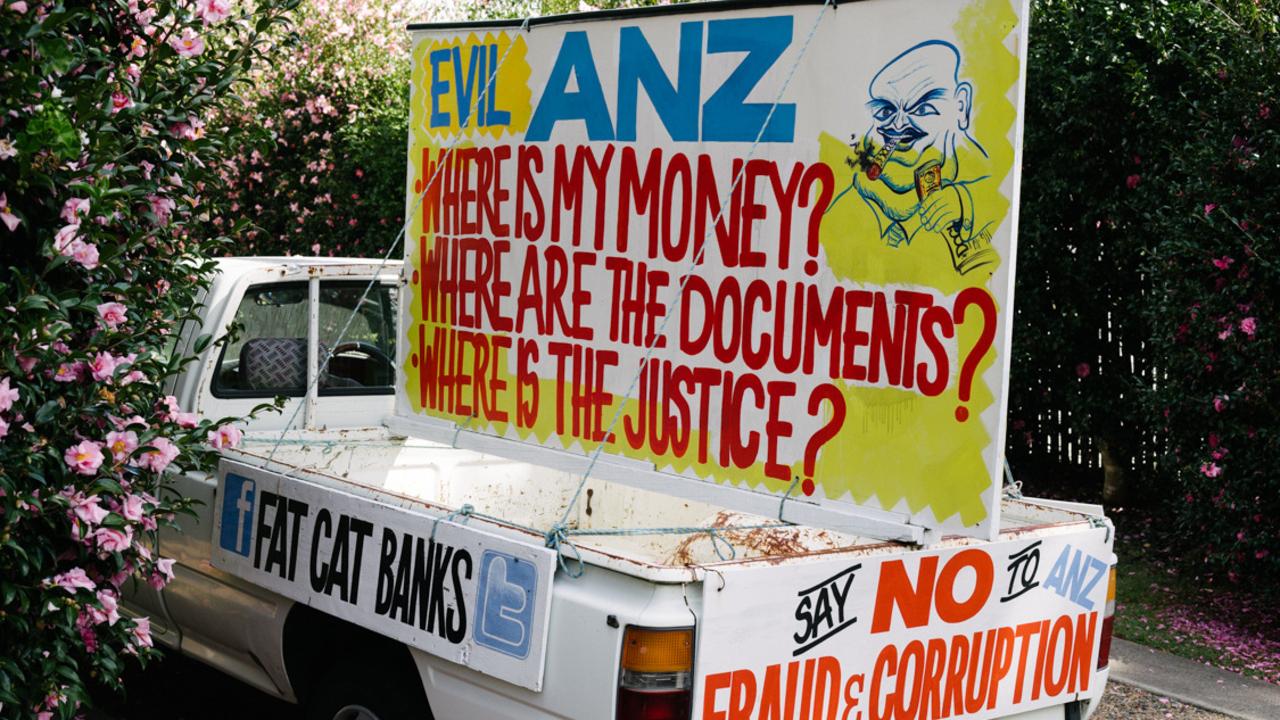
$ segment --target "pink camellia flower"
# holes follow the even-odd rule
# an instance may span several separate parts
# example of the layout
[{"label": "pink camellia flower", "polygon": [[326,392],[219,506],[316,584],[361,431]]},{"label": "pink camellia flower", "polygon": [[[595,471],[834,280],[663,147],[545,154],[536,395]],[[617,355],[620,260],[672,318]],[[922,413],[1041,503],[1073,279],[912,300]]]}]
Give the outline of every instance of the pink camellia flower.
[{"label": "pink camellia flower", "polygon": [[1076,367],[1076,373],[1079,378],[1087,378],[1091,373],[1091,368],[1089,364],[1081,362]]},{"label": "pink camellia flower", "polygon": [[82,363],[61,363],[55,371],[53,379],[57,382],[73,382],[78,381],[81,377]]},{"label": "pink camellia flower", "polygon": [[127,494],[124,499],[120,511],[121,515],[127,519],[134,522],[140,522],[144,515],[144,500],[141,496],[132,494]]},{"label": "pink camellia flower", "polygon": [[1128,189],[1132,190],[1137,188],[1141,180],[1141,176],[1137,174],[1133,174],[1126,178],[1126,185]]},{"label": "pink camellia flower", "polygon": [[107,553],[116,552],[122,552],[128,549],[132,543],[132,528],[127,526],[122,530],[114,528],[102,527],[92,533],[92,537],[96,543],[99,550]]},{"label": "pink camellia flower", "polygon": [[8,204],[6,194],[0,191],[0,219],[8,228],[11,232],[15,230],[18,225],[21,221],[17,216],[13,214],[12,209]]},{"label": "pink camellia flower", "polygon": [[1218,205],[1215,203],[1206,203],[1203,207],[1205,216],[1208,216]]},{"label": "pink camellia flower", "polygon": [[114,625],[120,618],[118,610],[118,600],[113,592],[106,589],[97,591],[96,596],[102,607],[101,611],[105,616],[105,621],[110,625]]},{"label": "pink camellia flower", "polygon": [[1207,477],[1212,478],[1216,478],[1221,475],[1222,469],[1215,463],[1211,462],[1202,464],[1200,468],[1201,472]]},{"label": "pink camellia flower", "polygon": [[106,381],[111,379],[117,367],[118,359],[107,352],[99,352],[93,359],[89,365],[91,375],[94,380],[99,382]]},{"label": "pink camellia flower", "polygon": [[72,242],[69,248],[72,259],[88,270],[93,270],[99,265],[99,254],[96,245],[90,243],[86,243],[77,239]]},{"label": "pink camellia flower", "polygon": [[9,3],[8,8],[13,11],[19,14],[24,14],[28,9],[28,3],[24,0],[14,0],[14,2]]},{"label": "pink camellia flower", "polygon": [[176,204],[174,200],[160,196],[154,195],[150,195],[148,198],[152,212],[155,215],[157,224],[163,226],[168,224],[172,212],[175,208]]},{"label": "pink camellia flower", "polygon": [[1268,549],[1260,549],[1255,552],[1255,558],[1259,560],[1264,559],[1269,556],[1270,552]]},{"label": "pink camellia flower", "polygon": [[122,418],[111,416],[110,417],[115,427],[119,430],[124,430],[129,427],[136,426],[140,427],[144,430],[149,429],[150,425],[140,416],[134,415],[126,418]]},{"label": "pink camellia flower", "polygon": [[135,624],[131,632],[133,638],[132,642],[135,647],[153,647],[150,632],[150,622],[148,617],[140,617],[133,620]]},{"label": "pink camellia flower", "polygon": [[1255,317],[1246,317],[1240,321],[1239,327],[1242,332],[1251,337],[1254,336],[1257,330],[1257,321]]},{"label": "pink camellia flower", "polygon": [[127,355],[116,358],[117,365],[117,369],[129,369],[129,371],[119,378],[120,385],[125,386],[141,380],[145,380],[145,375],[139,370],[130,369],[137,359],[137,353],[130,353]]},{"label": "pink camellia flower", "polygon": [[226,18],[230,11],[230,3],[226,0],[198,0],[197,5],[196,14],[203,19],[205,25],[209,25],[214,24]]},{"label": "pink camellia flower", "polygon": [[114,330],[127,321],[127,310],[126,306],[118,302],[108,302],[97,305],[97,311],[101,320],[105,323],[107,327]]},{"label": "pink camellia flower", "polygon": [[61,255],[70,257],[73,253],[71,247],[73,243],[77,241],[80,229],[79,223],[73,222],[59,229],[54,238],[54,247]]},{"label": "pink camellia flower", "polygon": [[176,415],[180,412],[180,407],[178,401],[174,395],[166,395],[158,404],[156,411],[162,421],[168,422],[173,420]]},{"label": "pink camellia flower", "polygon": [[130,81],[136,84],[140,78],[140,69],[138,65],[134,63],[130,63],[126,69],[126,74]]},{"label": "pink camellia flower", "polygon": [[96,584],[90,579],[82,568],[77,567],[46,580],[44,584],[48,587],[56,586],[61,588],[70,594],[75,594],[78,589],[85,589],[92,591],[96,589]]},{"label": "pink camellia flower", "polygon": [[1227,400],[1227,396],[1216,396],[1213,400],[1213,406],[1216,412],[1222,413],[1226,408]]},{"label": "pink camellia flower", "polygon": [[88,216],[92,202],[86,198],[71,198],[66,201],[60,213],[60,217],[67,223],[71,225],[79,225],[79,218]]},{"label": "pink camellia flower", "polygon": [[233,425],[226,424],[208,432],[207,436],[209,444],[216,449],[234,448],[240,443],[243,435],[241,431]]},{"label": "pink camellia flower", "polygon": [[175,577],[172,569],[175,560],[162,558],[155,561],[155,571],[148,577],[148,584],[157,590],[161,590]]},{"label": "pink camellia flower", "polygon": [[92,628],[93,622],[86,610],[82,609],[79,613],[75,622],[76,627],[86,651],[90,654],[96,653],[99,643],[96,634]]},{"label": "pink camellia flower", "polygon": [[1227,326],[1227,327],[1217,334],[1220,340],[1224,340],[1230,337],[1233,333],[1233,329],[1231,326]]},{"label": "pink camellia flower", "polygon": [[147,42],[140,36],[134,36],[130,44],[129,55],[140,58],[146,55]]},{"label": "pink camellia flower", "polygon": [[172,441],[163,437],[157,437],[147,443],[155,449],[146,452],[138,459],[137,464],[141,467],[159,473],[164,471],[173,460],[177,458],[180,451]]},{"label": "pink camellia flower", "polygon": [[133,102],[129,96],[122,92],[117,91],[112,94],[111,99],[112,108],[111,113],[115,114],[132,106]]},{"label": "pink camellia flower", "polygon": [[[143,27],[144,32],[149,35],[155,30],[151,26],[152,21],[158,12],[156,8],[148,8],[135,12],[134,16],[139,25]],[[131,0],[130,6],[134,5],[134,2]]]},{"label": "pink camellia flower", "polygon": [[91,526],[99,525],[109,514],[105,508],[100,507],[101,498],[97,495],[85,497],[82,492],[69,496],[71,503],[71,512],[82,522]]},{"label": "pink camellia flower", "polygon": [[106,443],[113,456],[114,462],[123,463],[129,460],[132,453],[138,446],[138,439],[136,433],[132,431],[112,431],[107,434]]},{"label": "pink camellia flower", "polygon": [[118,572],[108,578],[108,582],[118,590],[132,574],[134,569],[132,562],[126,561],[123,568]]},{"label": "pink camellia flower", "polygon": [[204,42],[202,38],[189,27],[184,29],[180,37],[171,38],[169,43],[180,56],[187,58],[200,55],[204,50]]},{"label": "pink camellia flower", "polygon": [[14,404],[20,399],[20,391],[16,388],[10,388],[10,378],[6,376],[0,379],[0,412],[4,412],[10,410]]},{"label": "pink camellia flower", "polygon": [[198,416],[195,413],[181,412],[175,414],[172,419],[176,424],[185,429],[195,428],[199,422]]},{"label": "pink camellia flower", "polygon": [[1212,262],[1215,267],[1221,270],[1226,270],[1235,262],[1234,259],[1228,256],[1222,256],[1224,257],[1212,259]]},{"label": "pink camellia flower", "polygon": [[96,442],[85,440],[65,450],[64,459],[68,466],[79,474],[89,476],[94,475],[103,463],[102,445]]},{"label": "pink camellia flower", "polygon": [[7,159],[14,157],[19,153],[16,147],[13,143],[10,137],[7,136],[0,139],[0,160]]}]

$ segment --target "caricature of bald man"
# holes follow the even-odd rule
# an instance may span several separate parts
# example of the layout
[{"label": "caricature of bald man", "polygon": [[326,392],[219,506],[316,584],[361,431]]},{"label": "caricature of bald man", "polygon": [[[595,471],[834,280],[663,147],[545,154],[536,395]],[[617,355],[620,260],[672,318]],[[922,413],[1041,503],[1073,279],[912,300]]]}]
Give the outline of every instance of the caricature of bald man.
[{"label": "caricature of bald man", "polygon": [[882,238],[891,248],[909,244],[924,233],[937,234],[949,243],[958,273],[973,269],[974,212],[969,185],[983,178],[964,178],[956,149],[966,142],[985,157],[986,153],[970,134],[974,90],[970,83],[958,80],[960,55],[952,44],[937,40],[922,43],[895,57],[876,74],[870,83],[868,108],[873,121],[861,140],[863,154],[875,163],[867,172],[854,174],[855,189],[876,215]]}]

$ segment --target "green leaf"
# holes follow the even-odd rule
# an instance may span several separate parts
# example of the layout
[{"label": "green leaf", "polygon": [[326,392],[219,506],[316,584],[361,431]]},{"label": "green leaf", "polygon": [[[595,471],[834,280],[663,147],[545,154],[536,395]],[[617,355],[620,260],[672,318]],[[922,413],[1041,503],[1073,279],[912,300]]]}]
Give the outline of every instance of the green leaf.
[{"label": "green leaf", "polygon": [[37,409],[34,422],[38,425],[45,425],[52,421],[60,413],[62,406],[58,399],[54,399],[45,402]]}]

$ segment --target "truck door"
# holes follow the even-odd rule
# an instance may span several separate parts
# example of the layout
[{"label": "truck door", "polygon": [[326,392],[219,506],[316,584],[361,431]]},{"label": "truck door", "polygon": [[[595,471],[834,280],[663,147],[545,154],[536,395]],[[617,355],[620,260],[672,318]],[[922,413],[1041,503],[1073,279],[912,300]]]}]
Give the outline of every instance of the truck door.
[{"label": "truck door", "polygon": [[[389,283],[376,285],[365,293],[369,280],[304,280],[250,285],[245,289],[229,324],[233,339],[224,344],[198,392],[197,409],[203,417],[241,416],[281,395],[287,399],[282,413],[269,413],[248,423],[246,431],[266,431],[255,440],[261,446],[293,419],[293,430],[308,425],[334,426],[355,422],[366,427],[392,411],[395,347],[396,287]],[[187,473],[176,480],[176,491],[198,502],[195,515],[178,517],[179,530],[162,533],[162,553],[177,560],[175,580],[164,589],[164,600],[171,618],[181,631],[183,650],[225,669],[270,692],[279,691],[272,679],[285,677],[279,647],[281,630],[290,601],[215,569],[209,564],[214,516],[221,504],[216,496],[217,474]],[[318,369],[330,350],[334,355],[312,388],[307,342],[314,326],[317,339]],[[310,390],[315,407],[304,414],[298,404],[305,401]],[[245,443],[252,449],[255,439],[251,436]]]}]

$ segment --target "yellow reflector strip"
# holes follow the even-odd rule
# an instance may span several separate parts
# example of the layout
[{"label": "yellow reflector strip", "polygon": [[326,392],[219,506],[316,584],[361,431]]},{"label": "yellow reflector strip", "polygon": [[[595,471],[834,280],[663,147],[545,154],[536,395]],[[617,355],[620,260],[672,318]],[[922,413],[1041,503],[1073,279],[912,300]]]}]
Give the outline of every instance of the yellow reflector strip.
[{"label": "yellow reflector strip", "polygon": [[692,671],[692,646],[693,632],[691,628],[668,630],[659,630],[628,627],[625,634],[622,661],[622,669],[637,672],[673,672]]},{"label": "yellow reflector strip", "polygon": [[1117,586],[1117,566],[1111,566],[1109,573],[1109,581],[1107,593],[1107,602],[1114,602],[1116,598]]}]

